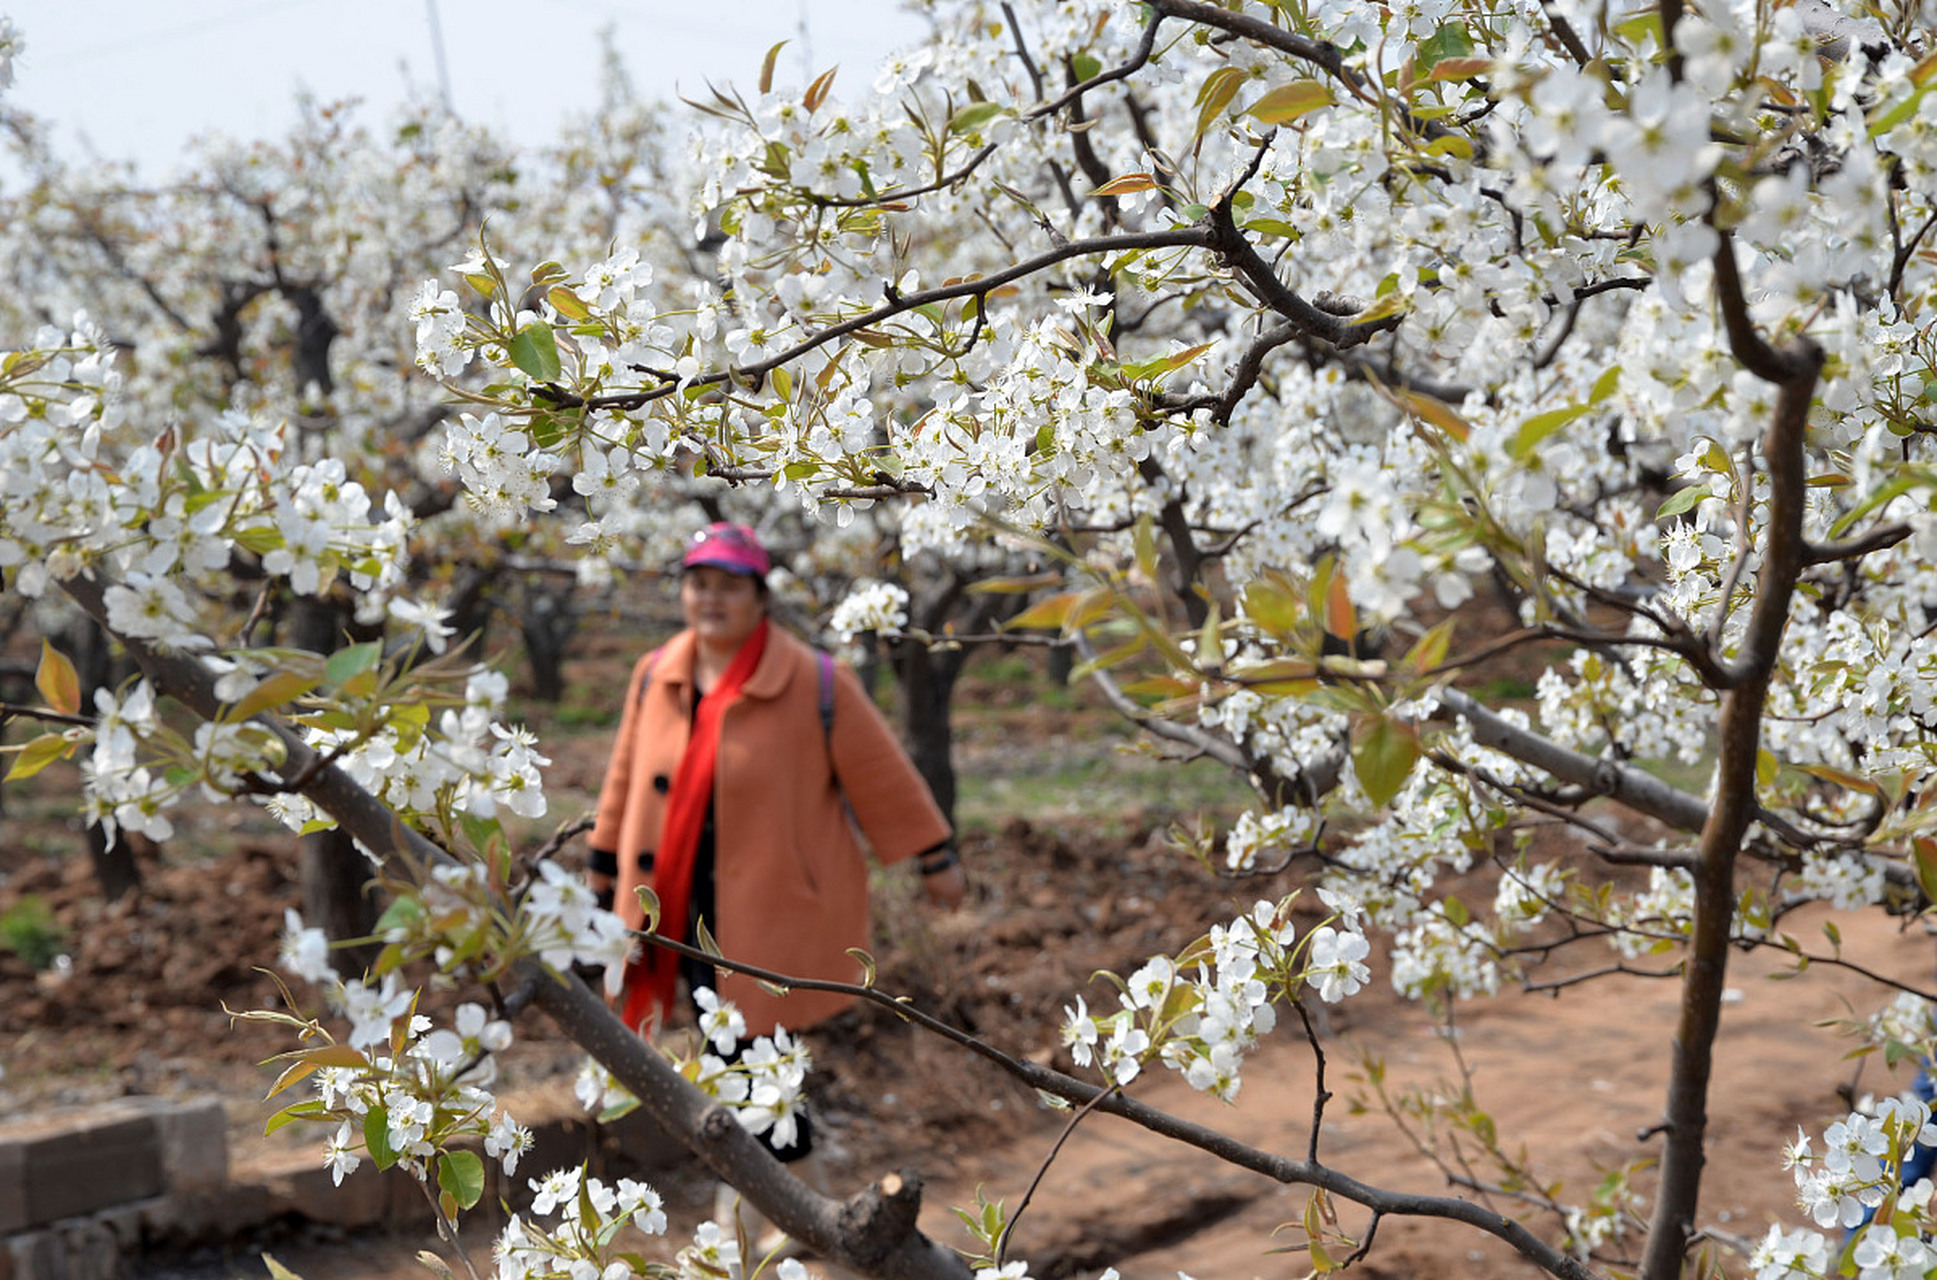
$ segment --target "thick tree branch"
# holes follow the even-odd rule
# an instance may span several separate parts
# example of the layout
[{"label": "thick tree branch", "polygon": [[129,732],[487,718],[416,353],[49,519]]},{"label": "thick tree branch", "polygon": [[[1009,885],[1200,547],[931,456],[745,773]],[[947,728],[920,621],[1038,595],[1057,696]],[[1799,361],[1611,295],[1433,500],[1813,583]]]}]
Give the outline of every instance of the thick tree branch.
[{"label": "thick tree branch", "polygon": [[[1363,344],[1380,333],[1396,328],[1404,317],[1396,313],[1365,322],[1351,322],[1315,306],[1285,284],[1236,225],[1232,198],[1254,175],[1270,145],[1269,136],[1257,149],[1249,166],[1210,207],[1207,219],[1212,237],[1211,247],[1234,269],[1257,299],[1297,325],[1305,336],[1320,339],[1334,347],[1345,349]],[[1179,4],[1186,0],[1168,0]]]},{"label": "thick tree branch", "polygon": [[1580,754],[1508,721],[1462,691],[1444,688],[1438,695],[1442,706],[1468,723],[1475,741],[1566,782],[1609,798],[1670,827],[1685,831],[1699,831],[1709,818],[1709,807],[1699,798],[1685,793],[1636,767]]}]

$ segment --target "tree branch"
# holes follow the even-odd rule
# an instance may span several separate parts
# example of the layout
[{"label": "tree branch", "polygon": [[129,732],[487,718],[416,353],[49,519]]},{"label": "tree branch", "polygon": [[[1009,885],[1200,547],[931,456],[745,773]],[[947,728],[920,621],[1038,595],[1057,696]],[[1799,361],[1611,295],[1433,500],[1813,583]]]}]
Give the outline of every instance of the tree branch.
[{"label": "tree branch", "polygon": [[1757,817],[1756,772],[1763,713],[1804,554],[1802,524],[1806,500],[1804,441],[1809,407],[1824,357],[1820,348],[1804,340],[1779,353],[1767,348],[1749,327],[1726,234],[1717,255],[1718,290],[1739,360],[1780,384],[1776,407],[1762,444],[1769,481],[1764,549],[1754,604],[1732,673],[1737,683],[1723,694],[1718,733],[1713,805],[1702,828],[1694,877],[1695,901],[1678,1025],[1672,1044],[1661,1171],[1641,1275],[1644,1280],[1671,1280],[1680,1275],[1698,1204],[1705,1153],[1708,1090],[1726,976],[1735,901],[1735,866],[1747,829]]},{"label": "tree branch", "polygon": [[[907,1170],[844,1202],[823,1195],[796,1178],[725,1110],[686,1080],[614,1015],[583,983],[550,970],[533,956],[515,963],[512,978],[531,987],[533,1001],[632,1092],[662,1128],[743,1193],[774,1223],[828,1258],[884,1280],[968,1280],[969,1270],[955,1253],[936,1244],[916,1230],[907,1203],[919,1196],[920,1178]],[[255,718],[282,741],[288,757],[280,773],[285,778],[316,768],[303,793],[380,859],[399,858],[422,865],[448,862],[451,856],[424,836],[404,825],[390,809],[335,766],[315,767],[316,755],[284,721],[266,715]],[[212,719],[222,710],[210,672],[194,657],[161,652],[142,641],[115,633],[157,689],[203,717]],[[90,616],[107,625],[102,585],[93,578],[73,577],[61,585]],[[876,1207],[877,1200],[901,1207],[891,1214]]]}]

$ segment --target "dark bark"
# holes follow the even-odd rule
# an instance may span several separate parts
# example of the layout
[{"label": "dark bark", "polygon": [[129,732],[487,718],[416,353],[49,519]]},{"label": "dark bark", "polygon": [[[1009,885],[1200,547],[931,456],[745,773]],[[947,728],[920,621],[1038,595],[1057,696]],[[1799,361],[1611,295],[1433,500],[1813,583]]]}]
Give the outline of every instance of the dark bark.
[{"label": "dark bark", "polygon": [[534,577],[525,583],[525,606],[518,619],[535,696],[544,702],[557,703],[564,692],[563,665],[569,643],[577,628],[578,618],[572,585],[552,586]]},{"label": "dark bark", "polygon": [[473,653],[482,651],[489,622],[496,603],[493,593],[496,577],[494,572],[465,563],[458,568],[444,606],[448,612],[448,624],[453,628],[456,642],[469,642]]},{"label": "dark bark", "polygon": [[[298,837],[298,867],[304,919],[309,925],[321,928],[332,941],[341,942],[371,936],[379,915],[374,899],[365,889],[371,878],[370,864],[357,852],[351,835],[340,827]],[[351,637],[355,624],[347,609],[332,600],[299,596],[291,602],[287,615],[291,645],[320,654],[333,652]],[[345,949],[342,967],[353,970],[375,960],[375,946]]]},{"label": "dark bark", "polygon": [[951,698],[963,665],[966,650],[934,650],[918,642],[903,642],[895,646],[894,665],[903,696],[903,721],[912,759],[945,816],[953,825],[957,786],[952,760]]},{"label": "dark bark", "polygon": [[1735,871],[1744,836],[1757,815],[1755,770],[1766,698],[1806,552],[1802,529],[1806,489],[1804,439],[1810,404],[1823,361],[1823,352],[1807,342],[1778,352],[1764,346],[1747,321],[1739,289],[1733,286],[1733,250],[1725,240],[1717,256],[1729,265],[1718,272],[1722,307],[1737,359],[1780,387],[1775,413],[1761,443],[1770,481],[1767,527],[1754,607],[1723,697],[1718,731],[1715,800],[1699,837],[1692,932],[1683,971],[1681,1010],[1672,1044],[1660,1177],[1641,1275],[1644,1280],[1672,1280],[1680,1275],[1694,1227],[1705,1160],[1706,1105],[1720,1020],[1736,894]]},{"label": "dark bark", "polygon": [[[96,824],[87,826],[85,838],[96,881],[105,901],[114,902],[141,887],[142,879],[132,842],[125,837],[110,845],[105,828]],[[104,628],[91,618],[82,616],[68,634],[81,691],[81,705],[84,710],[93,708],[95,691],[111,686],[113,681],[110,641]]]}]

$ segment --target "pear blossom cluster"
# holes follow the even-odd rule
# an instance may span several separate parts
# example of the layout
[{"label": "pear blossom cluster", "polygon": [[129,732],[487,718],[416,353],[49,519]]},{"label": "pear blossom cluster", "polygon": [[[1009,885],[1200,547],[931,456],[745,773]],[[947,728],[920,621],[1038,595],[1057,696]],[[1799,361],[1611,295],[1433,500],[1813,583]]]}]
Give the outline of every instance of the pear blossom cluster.
[{"label": "pear blossom cluster", "polygon": [[869,579],[858,580],[837,606],[828,621],[828,629],[845,644],[851,644],[862,634],[871,632],[884,638],[897,638],[908,624],[908,591],[898,584]]},{"label": "pear blossom cluster", "polygon": [[[492,1246],[499,1280],[572,1280],[576,1277],[622,1277],[636,1274],[630,1264],[616,1257],[613,1240],[620,1228],[628,1226],[646,1236],[664,1236],[668,1226],[662,1198],[651,1186],[630,1178],[602,1179],[581,1168],[559,1169],[528,1183],[535,1195],[528,1214],[512,1214]],[[701,1248],[717,1245],[717,1226],[707,1234]],[[555,1218],[548,1226],[541,1220]]]},{"label": "pear blossom cluster", "polygon": [[1094,1066],[1118,1088],[1130,1084],[1153,1059],[1179,1073],[1193,1088],[1233,1102],[1241,1088],[1244,1056],[1277,1025],[1276,1000],[1296,1000],[1302,985],[1311,987],[1326,1004],[1357,994],[1370,979],[1369,950],[1355,903],[1325,895],[1337,915],[1301,940],[1290,918],[1291,897],[1276,903],[1260,900],[1249,912],[1217,926],[1177,957],[1155,956],[1126,979],[1111,977],[1120,988],[1117,1011],[1094,1014],[1080,995],[1066,1010],[1061,1038],[1078,1067]]},{"label": "pear blossom cluster", "polygon": [[338,1185],[369,1157],[381,1167],[399,1165],[423,1182],[435,1176],[437,1163],[465,1139],[478,1139],[509,1176],[532,1146],[532,1134],[499,1106],[489,1090],[496,1074],[494,1056],[512,1044],[511,1026],[472,1002],[459,1005],[450,1027],[434,1027],[432,1019],[416,1011],[416,993],[404,987],[392,971],[378,983],[340,976],[328,960],[328,943],[321,930],[305,926],[294,909],[287,911],[280,966],[288,973],[321,987],[333,1010],[352,1024],[343,1046],[356,1065],[345,1064],[337,1056],[318,1066],[299,1050],[283,1084],[293,1083],[303,1066],[312,1066],[314,1100],[285,1108],[284,1117],[335,1128],[326,1145],[326,1163]]},{"label": "pear blossom cluster", "polygon": [[1837,1242],[1821,1232],[1842,1230],[1846,1255],[1859,1280],[1887,1280],[1924,1276],[1937,1266],[1937,1251],[1931,1250],[1933,1184],[1927,1176],[1910,1183],[1903,1171],[1919,1149],[1937,1146],[1937,1129],[1927,1102],[1917,1095],[1881,1099],[1872,1109],[1854,1111],[1827,1126],[1821,1136],[1823,1151],[1816,1151],[1814,1140],[1802,1131],[1783,1153],[1795,1181],[1798,1204],[1820,1230],[1770,1228],[1748,1257],[1756,1280],[1820,1280],[1836,1273]]},{"label": "pear blossom cluster", "polygon": [[[798,1142],[808,1072],[812,1069],[812,1057],[805,1043],[782,1027],[747,1041],[745,1018],[734,1003],[721,999],[713,989],[701,987],[692,994],[699,1011],[699,1050],[682,1057],[669,1047],[663,1049],[684,1077],[728,1110],[748,1133],[765,1136],[770,1145],[783,1151]],[[621,1115],[637,1106],[637,1100],[594,1059],[584,1061],[574,1082],[574,1094],[589,1113],[610,1117]]]}]

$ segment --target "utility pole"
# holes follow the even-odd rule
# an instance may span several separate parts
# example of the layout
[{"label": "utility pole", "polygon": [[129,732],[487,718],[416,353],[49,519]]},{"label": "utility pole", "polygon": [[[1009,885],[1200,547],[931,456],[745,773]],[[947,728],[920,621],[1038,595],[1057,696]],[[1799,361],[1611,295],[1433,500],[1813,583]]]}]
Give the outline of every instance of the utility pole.
[{"label": "utility pole", "polygon": [[451,86],[444,43],[441,30],[437,0],[425,0],[442,103],[447,115],[455,115]]}]

